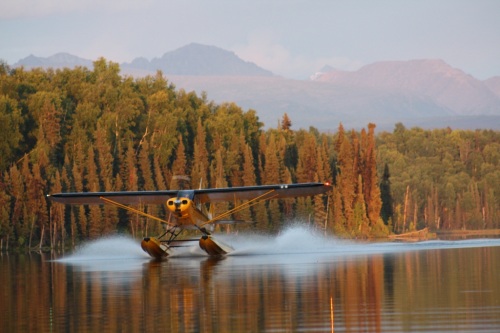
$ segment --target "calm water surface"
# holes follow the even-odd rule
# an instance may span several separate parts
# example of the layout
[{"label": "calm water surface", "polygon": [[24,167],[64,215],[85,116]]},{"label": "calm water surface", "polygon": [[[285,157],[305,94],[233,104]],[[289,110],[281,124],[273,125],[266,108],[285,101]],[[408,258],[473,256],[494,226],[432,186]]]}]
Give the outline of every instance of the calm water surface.
[{"label": "calm water surface", "polygon": [[242,235],[223,239],[237,248],[234,254],[218,260],[207,258],[196,247],[182,250],[163,262],[152,261],[141,251],[139,242],[126,238],[114,237],[90,243],[71,254],[53,256],[33,254],[17,255],[1,255],[0,260],[0,332],[319,332],[500,332],[500,240],[433,241],[418,243],[367,243],[349,242],[315,236],[303,229],[294,228],[275,238]]}]

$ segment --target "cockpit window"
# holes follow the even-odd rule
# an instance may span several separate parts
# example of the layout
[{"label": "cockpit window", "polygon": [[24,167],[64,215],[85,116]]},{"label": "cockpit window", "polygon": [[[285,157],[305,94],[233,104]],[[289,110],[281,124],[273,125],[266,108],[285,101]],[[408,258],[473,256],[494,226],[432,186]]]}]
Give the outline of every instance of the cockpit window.
[{"label": "cockpit window", "polygon": [[186,198],[192,200],[194,200],[194,190],[180,190],[179,192],[178,190],[177,197],[180,198]]}]

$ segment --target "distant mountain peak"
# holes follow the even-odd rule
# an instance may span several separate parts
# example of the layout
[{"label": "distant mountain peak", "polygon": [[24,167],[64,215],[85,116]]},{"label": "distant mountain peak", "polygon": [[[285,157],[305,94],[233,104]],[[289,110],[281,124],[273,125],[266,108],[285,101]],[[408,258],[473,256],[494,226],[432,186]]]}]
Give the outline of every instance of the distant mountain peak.
[{"label": "distant mountain peak", "polygon": [[168,52],[165,54],[176,52],[183,52],[188,51],[193,52],[205,52],[208,50],[213,52],[217,52],[221,54],[234,54],[234,52],[228,51],[219,47],[211,45],[207,45],[194,42],[192,42],[173,51]]},{"label": "distant mountain peak", "polygon": [[72,55],[64,52],[60,52],[48,57],[39,57],[31,55],[18,61],[13,67],[18,67],[22,66],[28,68],[43,67],[62,68],[67,67],[71,68],[77,66],[92,67],[92,61]]},{"label": "distant mountain peak", "polygon": [[136,59],[129,64],[123,64],[122,67],[126,69],[139,70],[162,70],[165,74],[176,75],[215,76],[273,76],[272,72],[258,67],[256,64],[242,60],[233,52],[214,46],[210,46],[197,43],[190,43],[190,44],[169,52],[165,53],[162,57],[153,59],[148,63],[146,59],[142,58],[140,60]]},{"label": "distant mountain peak", "polygon": [[335,68],[327,64],[328,65],[324,65],[321,69],[310,76],[310,80],[315,81],[319,79],[320,77],[326,73],[332,72],[336,70]]},{"label": "distant mountain peak", "polygon": [[497,108],[499,101],[498,97],[494,92],[494,88],[488,88],[485,83],[465,73],[461,70],[454,68],[441,59],[418,59],[405,61],[381,61],[364,66],[356,71],[335,71],[325,73],[317,77],[316,81],[333,83],[352,88],[366,88],[389,93],[395,93],[412,94],[430,99],[436,104],[454,111],[457,115],[474,114],[494,114],[498,112]]}]

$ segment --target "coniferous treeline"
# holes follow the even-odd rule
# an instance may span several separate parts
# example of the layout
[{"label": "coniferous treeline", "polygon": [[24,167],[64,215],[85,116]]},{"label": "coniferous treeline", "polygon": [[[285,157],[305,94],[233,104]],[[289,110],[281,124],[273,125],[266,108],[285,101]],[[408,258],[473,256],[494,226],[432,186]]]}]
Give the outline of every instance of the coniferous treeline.
[{"label": "coniferous treeline", "polygon": [[[335,190],[328,196],[269,201],[240,212],[237,218],[257,221],[255,229],[276,231],[286,222],[299,220],[336,234],[363,237],[385,235],[393,230],[399,232],[423,225],[439,228],[472,227],[495,227],[498,222],[498,197],[499,134],[495,132],[458,132],[440,136],[428,131],[408,130],[398,125],[393,134],[383,133],[375,137],[375,124],[369,124],[367,130],[345,132],[341,124],[335,135],[320,133],[315,129],[293,131],[291,121],[285,113],[279,128],[264,130],[254,110],[244,111],[234,103],[214,104],[206,96],[175,89],[161,73],[143,78],[121,77],[118,64],[99,59],[92,69],[35,70],[11,69],[6,64],[0,65],[0,236],[2,246],[60,246],[122,230],[138,235],[155,234],[159,228],[157,223],[110,206],[65,206],[49,202],[44,194],[66,191],[105,191],[175,189],[183,187],[218,187],[332,180]],[[455,178],[453,195],[438,170],[432,179],[413,179],[418,174],[425,176],[426,163],[419,165],[421,152],[412,150],[419,147],[413,137],[414,131],[425,139],[431,138],[438,151],[426,150],[431,156],[456,167],[446,173]],[[163,216],[166,212],[162,206],[139,207],[150,214]],[[488,223],[481,225],[474,223],[478,210],[488,212]],[[239,203],[216,204],[215,211],[222,212]],[[464,188],[460,177],[467,173],[469,185]],[[450,143],[450,135],[467,140]],[[488,168],[487,175],[476,168]],[[461,162],[467,166],[463,171],[458,166]],[[467,141],[471,133],[476,141]],[[485,160],[477,161],[478,153]]]}]

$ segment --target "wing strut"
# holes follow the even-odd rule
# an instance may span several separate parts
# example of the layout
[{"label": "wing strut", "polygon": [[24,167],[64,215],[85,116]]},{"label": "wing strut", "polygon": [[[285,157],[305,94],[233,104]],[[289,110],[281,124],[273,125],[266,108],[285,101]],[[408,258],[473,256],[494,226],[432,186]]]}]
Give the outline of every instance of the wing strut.
[{"label": "wing strut", "polygon": [[263,198],[267,195],[270,194],[275,191],[274,189],[267,192],[240,205],[236,206],[236,207],[221,214],[207,221],[200,226],[201,227],[202,227],[207,224],[209,224],[228,216],[232,214],[242,210],[253,206],[259,203],[264,200],[269,200],[277,196],[279,194],[276,194],[266,198]]},{"label": "wing strut", "polygon": [[175,225],[170,222],[165,220],[141,211],[125,205],[119,203],[110,199],[101,196],[100,199],[106,202],[107,203],[114,205],[118,207],[132,212],[143,216],[149,218],[153,219],[170,226],[175,227]]}]

